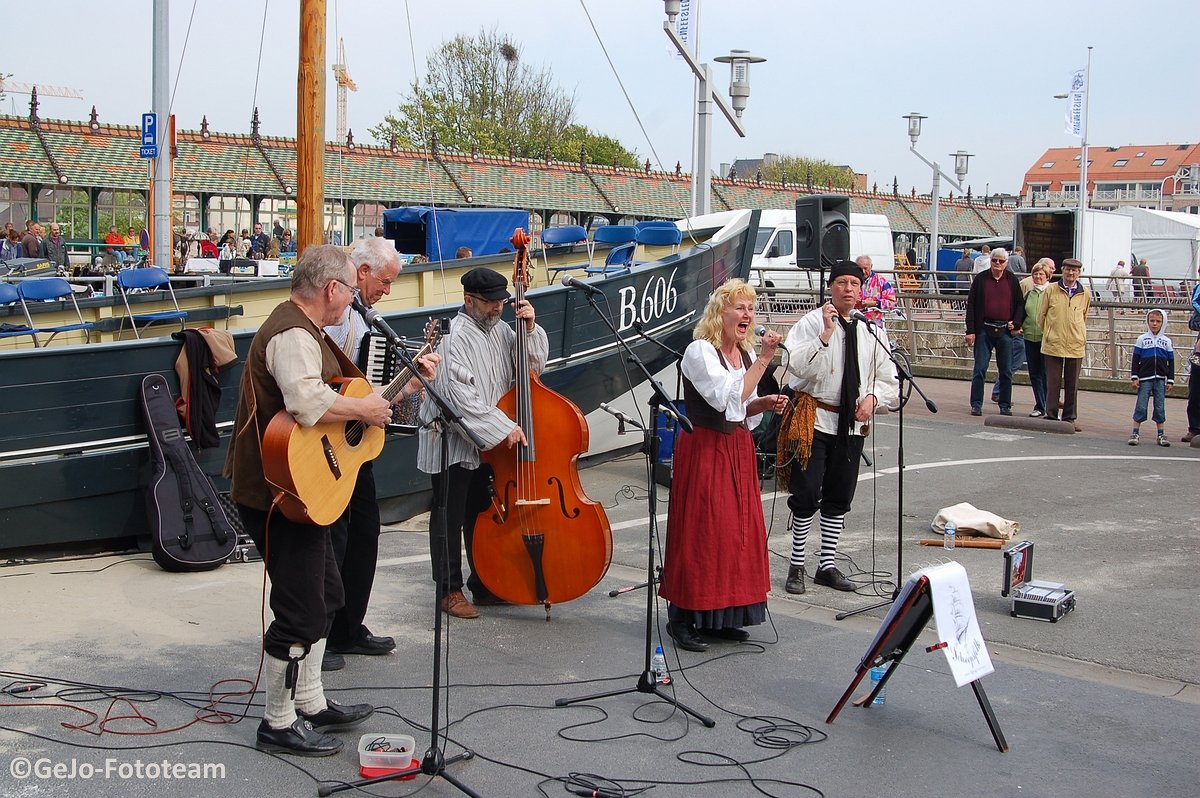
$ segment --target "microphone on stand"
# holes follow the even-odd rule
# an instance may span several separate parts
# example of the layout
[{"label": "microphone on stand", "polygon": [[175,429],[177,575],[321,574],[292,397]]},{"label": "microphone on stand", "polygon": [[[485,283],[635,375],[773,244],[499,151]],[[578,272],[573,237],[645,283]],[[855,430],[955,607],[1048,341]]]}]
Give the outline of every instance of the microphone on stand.
[{"label": "microphone on stand", "polygon": [[356,290],[351,305],[364,319],[370,325],[387,338],[390,343],[403,349],[404,345],[403,340],[382,318],[378,311],[365,305]]},{"label": "microphone on stand", "polygon": [[571,287],[592,295],[603,295],[603,291],[598,288],[570,275],[564,275],[560,281],[563,286]]},{"label": "microphone on stand", "polygon": [[857,320],[861,321],[865,323],[872,323],[870,319],[860,310],[856,309],[853,309],[850,314],[851,318]]}]

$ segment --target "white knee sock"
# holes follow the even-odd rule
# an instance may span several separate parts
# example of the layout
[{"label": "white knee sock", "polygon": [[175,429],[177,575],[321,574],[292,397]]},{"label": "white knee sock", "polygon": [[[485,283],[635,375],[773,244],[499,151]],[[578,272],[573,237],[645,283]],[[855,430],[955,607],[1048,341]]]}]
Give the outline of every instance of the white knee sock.
[{"label": "white knee sock", "polygon": [[792,544],[789,565],[802,567],[804,563],[805,552],[808,535],[811,529],[813,519],[813,515],[803,518],[793,515],[790,519],[789,528],[792,535]]},{"label": "white knee sock", "polygon": [[268,725],[274,729],[283,729],[295,722],[297,718],[290,688],[285,686],[286,674],[289,663],[287,659],[279,659],[267,654],[265,658],[265,696],[266,704],[264,717]]},{"label": "white knee sock", "polygon": [[821,532],[821,546],[819,564],[821,570],[834,567],[834,561],[840,536],[844,528],[844,515],[831,516],[827,517],[822,513],[820,522]]},{"label": "white knee sock", "polygon": [[323,690],[321,666],[327,640],[322,639],[311,645],[307,656],[301,661],[295,701],[296,710],[307,715],[314,715],[326,709],[328,705]]}]

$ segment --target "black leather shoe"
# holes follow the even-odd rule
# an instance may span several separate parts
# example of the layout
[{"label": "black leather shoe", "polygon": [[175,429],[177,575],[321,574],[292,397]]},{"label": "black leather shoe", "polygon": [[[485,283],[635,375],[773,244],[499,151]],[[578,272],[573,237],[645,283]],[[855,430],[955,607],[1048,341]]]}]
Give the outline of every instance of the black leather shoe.
[{"label": "black leather shoe", "polygon": [[395,640],[389,636],[378,636],[367,634],[351,645],[345,646],[337,646],[331,645],[327,647],[327,651],[331,651],[337,654],[380,655],[387,654],[396,648]]},{"label": "black leather shoe", "polygon": [[742,628],[736,628],[731,627],[718,629],[700,628],[698,631],[701,636],[736,642],[746,642],[749,638],[749,632]]},{"label": "black leather shoe", "polygon": [[331,651],[327,649],[323,655],[321,668],[322,672],[327,672],[340,670],[345,667],[345,661],[342,655]]},{"label": "black leather shoe", "polygon": [[491,593],[477,592],[472,592],[472,596],[471,600],[474,605],[479,606],[506,606],[512,603]]},{"label": "black leather shoe", "polygon": [[970,411],[970,415],[978,417],[982,415],[982,409],[977,407],[972,407]]},{"label": "black leather shoe", "polygon": [[372,715],[375,708],[369,704],[360,704],[342,705],[332,700],[327,699],[328,705],[326,709],[313,715],[298,713],[300,717],[309,722],[317,730],[349,728],[356,725]]},{"label": "black leather shoe", "polygon": [[690,624],[668,622],[667,627],[668,635],[673,638],[678,646],[688,651],[703,652],[708,649],[709,644],[700,638]]},{"label": "black leather shoe", "polygon": [[847,592],[854,592],[855,586],[835,567],[817,570],[813,580],[815,584],[831,587],[836,590]]},{"label": "black leather shoe", "polygon": [[265,752],[289,754],[310,757],[330,756],[339,753],[343,746],[342,741],[318,731],[302,717],[284,729],[275,729],[269,726],[266,720],[262,720],[258,728],[256,738],[256,748]]}]

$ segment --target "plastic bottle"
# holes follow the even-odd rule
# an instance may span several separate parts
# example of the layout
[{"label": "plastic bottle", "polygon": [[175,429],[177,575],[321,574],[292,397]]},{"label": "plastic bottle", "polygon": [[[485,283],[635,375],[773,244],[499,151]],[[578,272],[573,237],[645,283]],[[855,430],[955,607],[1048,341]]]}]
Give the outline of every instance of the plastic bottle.
[{"label": "plastic bottle", "polygon": [[[876,666],[871,669],[870,673],[870,677],[872,684],[872,690],[881,681],[887,671],[886,666]],[[885,685],[875,697],[872,702],[873,705],[884,705],[887,689]]]},{"label": "plastic bottle", "polygon": [[952,550],[955,548],[957,529],[956,524],[952,521],[947,521],[945,526],[944,539],[944,548],[947,550]]},{"label": "plastic bottle", "polygon": [[664,651],[662,645],[657,645],[651,661],[651,671],[654,673],[656,682],[661,683],[667,683],[668,679],[667,674],[667,666]]}]

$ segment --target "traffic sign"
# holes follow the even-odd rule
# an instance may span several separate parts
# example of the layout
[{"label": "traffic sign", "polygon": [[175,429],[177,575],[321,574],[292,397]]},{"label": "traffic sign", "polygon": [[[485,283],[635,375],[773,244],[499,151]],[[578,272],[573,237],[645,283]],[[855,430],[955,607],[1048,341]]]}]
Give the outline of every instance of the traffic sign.
[{"label": "traffic sign", "polygon": [[[152,147],[157,144],[157,121],[155,113],[142,113],[141,142],[143,147],[151,146]],[[144,155],[141,157],[154,157]]]},{"label": "traffic sign", "polygon": [[139,152],[139,157],[145,159],[158,157],[158,149],[157,145],[150,145],[148,146],[141,146]]}]

